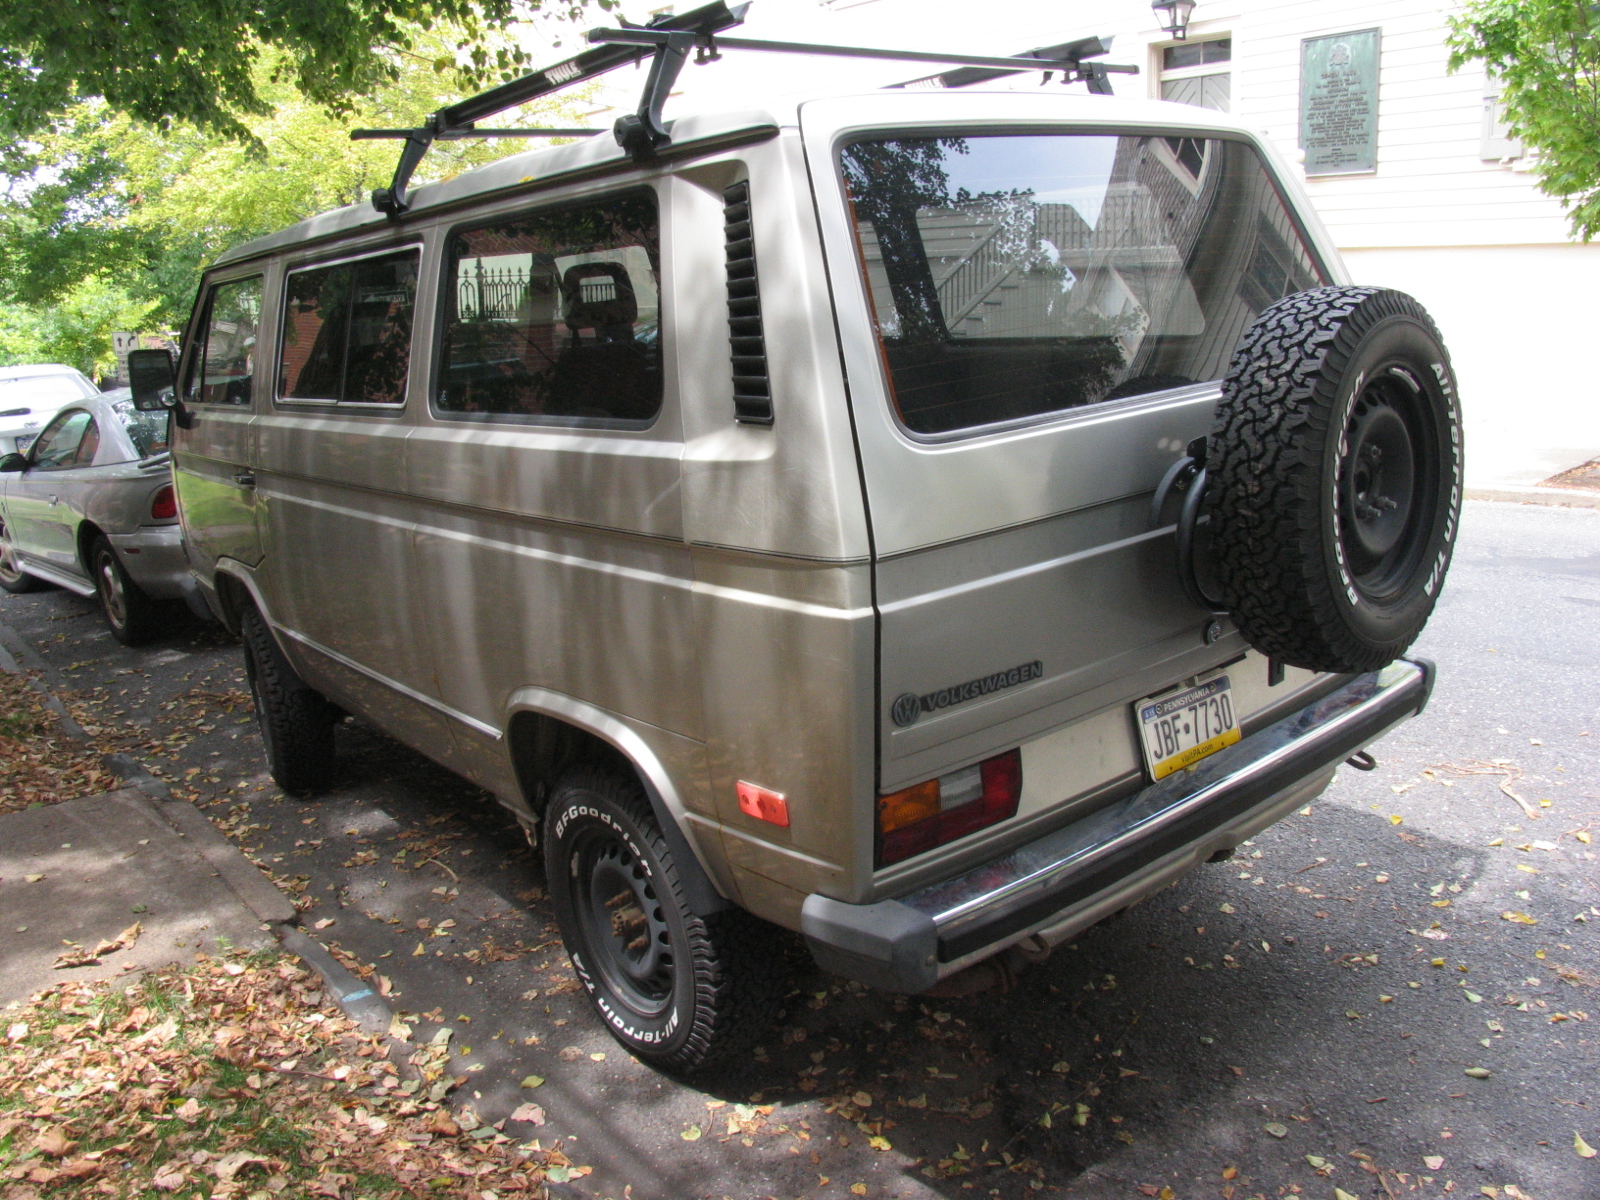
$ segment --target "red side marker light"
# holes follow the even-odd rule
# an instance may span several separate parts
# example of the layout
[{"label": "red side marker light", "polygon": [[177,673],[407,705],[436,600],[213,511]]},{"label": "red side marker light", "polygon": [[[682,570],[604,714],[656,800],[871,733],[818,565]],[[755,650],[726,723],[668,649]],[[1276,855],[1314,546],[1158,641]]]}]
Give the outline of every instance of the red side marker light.
[{"label": "red side marker light", "polygon": [[789,826],[788,808],[785,795],[740,779],[736,786],[740,811],[752,817],[785,828]]}]

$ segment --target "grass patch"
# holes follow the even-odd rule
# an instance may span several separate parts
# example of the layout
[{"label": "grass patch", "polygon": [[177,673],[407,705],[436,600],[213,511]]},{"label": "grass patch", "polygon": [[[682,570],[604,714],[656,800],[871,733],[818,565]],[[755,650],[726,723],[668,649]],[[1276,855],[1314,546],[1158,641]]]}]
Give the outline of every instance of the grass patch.
[{"label": "grass patch", "polygon": [[525,1145],[480,1122],[469,1106],[452,1112],[450,1094],[456,1086],[441,1040],[411,1052],[405,1042],[364,1034],[326,1000],[318,977],[284,953],[231,953],[156,972],[120,990],[115,982],[60,985],[0,1014],[0,1194],[11,1200],[67,1196],[215,1198],[316,1197],[340,1200],[449,1196],[543,1197],[546,1183],[585,1174],[554,1146]]}]

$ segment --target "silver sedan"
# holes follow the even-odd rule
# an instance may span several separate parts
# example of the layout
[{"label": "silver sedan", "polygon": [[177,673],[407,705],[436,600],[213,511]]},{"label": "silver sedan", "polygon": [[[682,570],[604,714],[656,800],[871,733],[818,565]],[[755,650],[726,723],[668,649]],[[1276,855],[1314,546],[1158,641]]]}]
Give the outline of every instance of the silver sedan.
[{"label": "silver sedan", "polygon": [[127,388],[68,403],[45,427],[26,453],[0,456],[0,588],[18,594],[48,583],[98,600],[113,635],[126,645],[141,643],[160,631],[165,613],[155,601],[191,597],[193,582],[183,549],[167,445],[167,415],[135,410]]}]

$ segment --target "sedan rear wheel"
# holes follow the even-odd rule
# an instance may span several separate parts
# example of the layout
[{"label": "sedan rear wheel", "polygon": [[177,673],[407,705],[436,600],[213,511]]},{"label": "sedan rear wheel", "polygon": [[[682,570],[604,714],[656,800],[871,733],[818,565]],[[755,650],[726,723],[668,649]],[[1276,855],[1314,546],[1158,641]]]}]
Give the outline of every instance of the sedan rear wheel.
[{"label": "sedan rear wheel", "polygon": [[0,522],[0,587],[9,593],[20,594],[36,590],[43,585],[38,580],[26,572],[21,566],[14,547],[9,530],[4,524]]},{"label": "sedan rear wheel", "polygon": [[134,646],[146,642],[157,632],[158,622],[155,604],[127,574],[109,541],[102,535],[92,545],[90,555],[91,570],[103,614],[114,637],[124,645]]}]

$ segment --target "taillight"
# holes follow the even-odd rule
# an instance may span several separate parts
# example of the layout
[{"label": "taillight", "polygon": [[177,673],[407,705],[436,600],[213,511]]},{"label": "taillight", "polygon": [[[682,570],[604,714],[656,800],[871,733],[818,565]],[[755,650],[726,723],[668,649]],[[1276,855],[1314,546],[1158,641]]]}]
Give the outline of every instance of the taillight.
[{"label": "taillight", "polygon": [[980,763],[879,798],[878,807],[879,839],[878,864],[891,864],[965,836],[1016,814],[1022,786],[1021,750],[1014,749]]},{"label": "taillight", "polygon": [[177,516],[177,509],[174,488],[169,484],[161,487],[152,498],[150,509],[150,514],[153,519],[169,519]]}]

